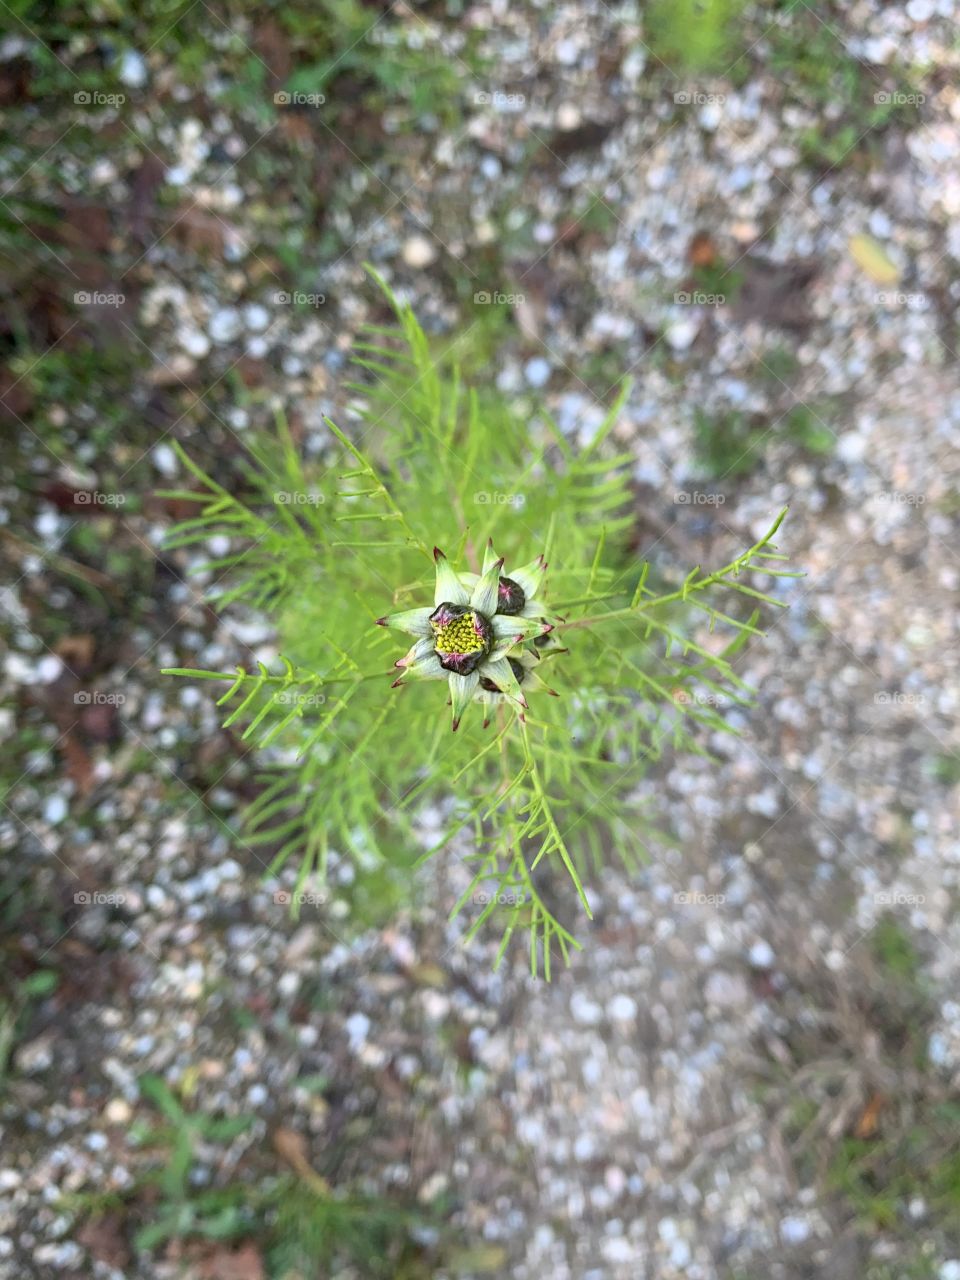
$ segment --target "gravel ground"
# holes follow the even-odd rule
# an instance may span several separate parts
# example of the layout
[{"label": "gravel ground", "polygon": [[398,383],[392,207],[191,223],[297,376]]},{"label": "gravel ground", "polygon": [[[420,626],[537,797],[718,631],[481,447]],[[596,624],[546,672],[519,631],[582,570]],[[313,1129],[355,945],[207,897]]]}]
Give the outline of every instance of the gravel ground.
[{"label": "gravel ground", "polygon": [[[454,857],[424,882],[416,909],[377,929],[352,927],[348,867],[335,865],[330,900],[293,925],[255,851],[223,834],[252,789],[255,765],[219,727],[211,699],[158,677],[161,665],[216,665],[271,653],[270,629],[257,617],[210,615],[187,554],[159,555],[170,514],[154,504],[102,516],[121,547],[158,565],[142,607],[115,629],[109,661],[68,647],[47,645],[36,603],[69,604],[35,553],[17,553],[6,602],[5,686],[24,731],[0,818],[19,954],[63,972],[56,995],[34,1002],[16,1045],[0,1114],[0,1278],[213,1275],[189,1255],[112,1253],[63,1203],[62,1196],[125,1190],[141,1166],[128,1140],[145,1071],[191,1084],[198,1110],[253,1115],[253,1127],[223,1151],[200,1152],[201,1177],[256,1167],[278,1124],[306,1135],[315,1164],[335,1148],[341,1175],[447,1207],[458,1230],[485,1249],[454,1273],[583,1280],[960,1277],[959,1224],[918,1190],[905,1225],[866,1228],[790,1134],[790,1103],[812,1097],[814,1139],[837,1138],[893,1097],[954,1098],[960,1085],[959,758],[960,390],[956,368],[956,261],[960,256],[959,106],[954,5],[914,0],[903,8],[856,3],[834,35],[870,93],[923,92],[919,111],[831,165],[806,158],[803,132],[852,108],[795,101],[763,58],[771,36],[761,27],[746,80],[668,71],[643,41],[635,17],[589,3],[549,10],[473,6],[465,26],[496,59],[464,119],[364,151],[282,113],[269,142],[211,86],[203,114],[156,53],[129,61],[123,129],[105,125],[102,159],[44,167],[21,176],[38,201],[62,187],[92,207],[130,202],[131,173],[183,195],[183,204],[142,196],[146,244],[104,242],[104,291],[123,265],[125,303],[103,317],[146,360],[131,407],[150,429],[121,443],[116,463],[143,494],[178,477],[172,439],[224,441],[286,406],[311,451],[325,444],[324,414],[351,422],[344,359],[359,324],[380,314],[360,264],[373,260],[438,332],[487,322],[483,292],[520,295],[495,371],[503,390],[544,395],[565,433],[588,440],[621,371],[636,378],[616,432],[636,453],[640,553],[668,565],[719,564],[790,505],[781,545],[808,576],[787,586],[788,609],[736,659],[758,702],[726,713],[740,733],[707,743],[718,759],[669,758],[644,785],[651,815],[670,843],[636,832],[650,865],[635,878],[611,866],[593,886],[596,921],[572,969],[545,986],[525,976],[522,956],[492,975],[483,943],[464,951],[446,915],[463,877]],[[340,243],[303,274],[263,250],[274,194],[252,153],[281,146],[323,138],[325,165],[345,161],[351,177],[326,214]],[[65,460],[24,436],[31,484],[5,491],[10,526],[50,553],[62,549],[75,518],[51,501],[49,484],[95,481],[101,456],[92,445]],[[871,939],[890,918],[917,948],[927,1065],[923,1082],[893,1044],[897,1016]],[[708,480],[696,450],[697,412],[762,420],[762,463]],[[804,451],[783,425],[798,404],[830,438],[829,449]],[[69,749],[78,714],[91,746],[79,763]],[[306,310],[283,301],[296,291],[324,297]],[[24,31],[3,47],[9,65],[31,38]],[[317,1076],[334,1083],[321,1097],[300,1082]],[[424,813],[425,839],[444,815]]]}]

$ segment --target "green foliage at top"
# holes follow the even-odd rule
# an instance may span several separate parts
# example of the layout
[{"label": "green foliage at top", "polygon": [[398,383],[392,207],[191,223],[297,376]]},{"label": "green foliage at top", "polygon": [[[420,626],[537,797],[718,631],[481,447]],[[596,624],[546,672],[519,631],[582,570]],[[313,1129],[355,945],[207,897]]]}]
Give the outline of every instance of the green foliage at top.
[{"label": "green foliage at top", "polygon": [[655,57],[673,71],[687,70],[697,72],[727,74],[738,57],[742,34],[740,19],[745,7],[745,0],[652,0],[645,17],[645,38]]},{"label": "green foliage at top", "polygon": [[[471,864],[471,880],[454,910],[466,911],[468,939],[496,919],[502,957],[513,935],[527,934],[532,972],[550,973],[552,960],[580,946],[565,920],[578,908],[589,917],[588,885],[611,855],[633,868],[646,854],[630,792],[666,745],[701,750],[691,731],[724,727],[718,704],[742,701],[749,693],[731,664],[737,649],[759,632],[757,608],[778,603],[745,580],[751,572],[786,575],[769,535],[713,573],[694,568],[679,585],[659,591],[651,582],[650,567],[630,552],[632,456],[609,445],[626,387],[587,447],[575,451],[546,413],[522,419],[490,382],[465,387],[458,371],[458,339],[437,356],[411,310],[389,294],[398,323],[370,327],[358,348],[358,418],[347,431],[330,422],[330,450],[321,462],[304,462],[281,419],[276,436],[254,445],[241,482],[221,483],[181,456],[200,488],[176,491],[199,510],[172,533],[172,546],[200,546],[215,533],[230,535],[230,551],[207,565],[224,582],[215,602],[222,608],[240,601],[268,613],[277,625],[283,669],[227,672],[176,670],[171,674],[223,682],[224,724],[244,724],[243,737],[268,751],[266,785],[248,812],[246,841],[273,851],[272,872],[298,861],[297,890],[326,873],[329,850],[351,857],[359,869],[402,868],[435,856],[455,838]],[[381,615],[433,604],[433,546],[442,547],[455,569],[476,571],[490,538],[508,565],[527,563],[542,551],[550,565],[545,590],[550,613],[564,618],[538,650],[559,698],[532,693],[526,719],[504,704],[486,731],[480,705],[469,707],[458,734],[451,735],[445,682],[390,688],[403,640],[374,624]],[[440,808],[443,831],[424,854],[415,829],[426,805]]]}]

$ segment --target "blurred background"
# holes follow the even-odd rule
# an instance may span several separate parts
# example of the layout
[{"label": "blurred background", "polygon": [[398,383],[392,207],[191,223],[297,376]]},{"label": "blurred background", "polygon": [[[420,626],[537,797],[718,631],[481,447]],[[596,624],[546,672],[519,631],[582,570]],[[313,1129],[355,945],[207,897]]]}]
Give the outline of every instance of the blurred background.
[{"label": "blurred background", "polygon": [[[89,3],[14,1],[1,7],[0,90],[8,136],[0,165],[2,498],[3,725],[0,891],[0,1277],[257,1279],[326,1277],[776,1280],[960,1280],[960,734],[957,730],[960,432],[956,344],[960,237],[960,56],[954,0],[754,5],[732,0],[549,4],[493,0]],[[493,975],[491,946],[457,947],[441,870],[388,919],[356,916],[344,867],[325,908],[292,921],[235,830],[257,787],[257,763],[200,689],[158,675],[162,666],[228,667],[272,656],[269,619],[207,607],[196,554],[163,549],[184,504],[156,493],[186,483],[173,443],[239,477],[245,433],[269,429],[280,407],[307,456],[355,419],[348,354],[360,324],[386,320],[367,260],[413,305],[440,352],[457,338],[466,377],[497,382],[523,415],[545,401],[572,442],[590,440],[624,373],[635,379],[614,437],[636,453],[636,549],[666,570],[724,563],[791,506],[779,543],[808,575],[738,665],[760,697],[728,715],[740,736],[703,741],[718,759],[674,755],[645,784],[663,839],[640,877],[611,868],[594,882],[595,921],[571,970],[535,984],[518,955]]]}]

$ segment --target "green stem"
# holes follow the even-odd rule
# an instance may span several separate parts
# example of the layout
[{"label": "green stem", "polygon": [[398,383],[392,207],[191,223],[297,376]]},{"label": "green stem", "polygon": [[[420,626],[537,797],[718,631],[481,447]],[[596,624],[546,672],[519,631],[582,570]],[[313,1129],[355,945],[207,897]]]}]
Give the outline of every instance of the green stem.
[{"label": "green stem", "polygon": [[348,677],[327,677],[305,676],[303,681],[292,680],[286,675],[261,676],[240,671],[229,673],[220,673],[197,669],[175,668],[163,668],[161,674],[190,678],[236,682],[240,676],[244,680],[256,680],[263,685],[272,684],[292,684],[309,680],[321,685],[340,683],[352,684],[371,679],[382,679],[393,673],[389,671],[383,672],[365,673]]},{"label": "green stem", "polygon": [[[687,599],[692,591],[700,591],[723,580],[749,566],[752,558],[768,545],[780,526],[788,510],[784,507],[768,532],[753,546],[724,567],[695,582],[688,577],[682,587],[673,592],[652,598],[632,606],[555,625],[557,631],[586,627],[610,621],[633,617],[651,608]],[[741,588],[745,593],[755,595],[751,589]]]}]

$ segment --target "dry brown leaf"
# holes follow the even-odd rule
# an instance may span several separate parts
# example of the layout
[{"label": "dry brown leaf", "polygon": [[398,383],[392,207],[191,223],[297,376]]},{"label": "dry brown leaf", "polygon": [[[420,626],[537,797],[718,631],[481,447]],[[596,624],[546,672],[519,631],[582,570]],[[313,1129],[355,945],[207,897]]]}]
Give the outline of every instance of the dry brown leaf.
[{"label": "dry brown leaf", "polygon": [[854,1128],[854,1136],[859,1139],[869,1139],[875,1135],[878,1128],[880,1115],[889,1101],[883,1094],[873,1093],[869,1099]]},{"label": "dry brown leaf", "polygon": [[330,1195],[330,1187],[326,1180],[316,1173],[310,1163],[306,1139],[298,1131],[285,1127],[280,1127],[273,1133],[273,1145],[278,1154],[291,1167],[301,1180],[311,1187],[319,1195],[326,1196]]},{"label": "dry brown leaf", "polygon": [[77,1242],[89,1250],[95,1260],[121,1271],[125,1270],[130,1260],[130,1251],[122,1227],[122,1217],[118,1214],[106,1214],[86,1221],[77,1231]]},{"label": "dry brown leaf", "polygon": [[203,1280],[264,1280],[265,1272],[262,1257],[257,1247],[251,1242],[235,1250],[222,1246],[207,1256],[200,1265],[199,1273]]},{"label": "dry brown leaf", "polygon": [[716,247],[709,233],[705,232],[698,232],[692,238],[688,251],[691,264],[696,267],[710,267],[716,263],[718,256]]}]

